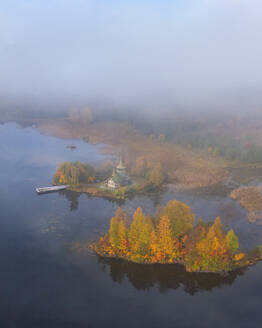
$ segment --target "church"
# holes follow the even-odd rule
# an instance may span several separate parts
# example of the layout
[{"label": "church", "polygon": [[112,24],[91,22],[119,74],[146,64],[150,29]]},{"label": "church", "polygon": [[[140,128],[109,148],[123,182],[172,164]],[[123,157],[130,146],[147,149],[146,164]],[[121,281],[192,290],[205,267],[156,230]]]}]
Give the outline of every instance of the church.
[{"label": "church", "polygon": [[114,168],[113,173],[111,177],[105,182],[105,186],[111,189],[117,189],[131,184],[132,182],[129,176],[127,175],[126,170],[126,166],[123,164],[121,156],[120,159],[119,163],[115,169]]}]

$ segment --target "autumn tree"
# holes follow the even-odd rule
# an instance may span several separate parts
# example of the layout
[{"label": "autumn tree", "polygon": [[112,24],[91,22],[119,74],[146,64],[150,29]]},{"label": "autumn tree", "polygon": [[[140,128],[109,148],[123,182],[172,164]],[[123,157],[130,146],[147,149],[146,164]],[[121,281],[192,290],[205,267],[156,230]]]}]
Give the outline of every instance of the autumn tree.
[{"label": "autumn tree", "polygon": [[142,156],[141,156],[136,159],[136,167],[135,171],[138,176],[144,176],[146,173],[147,166],[147,162],[145,158]]},{"label": "autumn tree", "polygon": [[130,221],[130,217],[129,216],[125,211],[120,208],[122,207],[118,207],[115,214],[115,217],[119,219],[119,220],[123,220],[126,225],[129,225]]},{"label": "autumn tree", "polygon": [[232,228],[231,230],[229,230],[226,236],[226,241],[229,248],[231,252],[231,253],[235,253],[238,250],[239,246],[238,238],[235,234]]},{"label": "autumn tree", "polygon": [[170,225],[170,221],[168,217],[168,216],[165,215],[161,217],[161,218],[157,228],[158,238],[158,244],[159,250],[162,254],[162,258],[167,260],[171,259],[176,256],[175,255],[174,245],[174,241],[172,237],[172,233]]},{"label": "autumn tree", "polygon": [[143,213],[141,208],[138,208],[134,214],[132,223],[130,226],[128,237],[129,239],[131,253],[136,257],[138,255],[145,255],[147,252],[149,248],[150,240],[150,228],[148,222],[145,217]]},{"label": "autumn tree", "polygon": [[153,262],[157,262],[161,257],[161,253],[159,249],[158,238],[158,236],[155,229],[154,228],[151,232],[150,237],[149,251],[151,256],[151,261]]},{"label": "autumn tree", "polygon": [[113,217],[110,222],[109,235],[109,241],[114,251],[117,252],[120,243],[119,236],[119,219],[115,217]]},{"label": "autumn tree", "polygon": [[164,208],[161,214],[163,217],[163,215],[168,217],[170,221],[170,224],[172,233],[172,237],[178,237],[182,236],[188,232],[189,230],[193,229],[193,225],[195,216],[192,212],[190,207],[184,203],[177,200],[173,200],[173,201],[168,202],[167,206]]},{"label": "autumn tree", "polygon": [[164,182],[164,176],[162,168],[160,165],[155,165],[150,171],[148,177],[148,181],[151,186],[155,188],[159,188]]},{"label": "autumn tree", "polygon": [[229,269],[231,255],[230,250],[227,243],[226,237],[223,233],[222,228],[221,221],[219,217],[217,217],[213,225],[209,229],[207,233],[205,238],[202,239],[197,243],[196,248],[198,252],[199,259],[199,265],[202,270],[214,271],[225,270]]},{"label": "autumn tree", "polygon": [[119,219],[118,228],[118,240],[117,240],[119,244],[118,249],[124,254],[126,254],[128,250],[127,230],[124,220],[121,217],[121,219]]},{"label": "autumn tree", "polygon": [[87,164],[83,164],[79,162],[72,163],[68,162],[62,162],[64,163],[60,163],[53,177],[53,183],[54,185],[65,184],[76,185],[80,183],[93,183],[95,180],[95,171],[93,167],[91,165]]}]

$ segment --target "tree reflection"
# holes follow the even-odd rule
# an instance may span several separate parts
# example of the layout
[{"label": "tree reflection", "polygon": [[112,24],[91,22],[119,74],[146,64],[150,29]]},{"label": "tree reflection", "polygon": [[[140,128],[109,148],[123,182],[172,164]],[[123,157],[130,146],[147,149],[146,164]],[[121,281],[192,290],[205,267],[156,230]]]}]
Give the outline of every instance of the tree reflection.
[{"label": "tree reflection", "polygon": [[120,284],[127,278],[132,285],[138,290],[148,290],[156,285],[162,294],[171,289],[175,289],[182,287],[186,293],[193,295],[200,291],[212,291],[214,288],[226,285],[232,285],[237,276],[241,276],[245,273],[246,269],[240,269],[224,275],[212,273],[192,273],[186,272],[184,267],[181,265],[176,265],[172,264],[168,265],[162,265],[158,264],[150,265],[137,264],[128,262],[122,260],[101,258],[99,256],[99,262],[101,265],[101,270],[104,272],[109,269],[111,280]]},{"label": "tree reflection", "polygon": [[66,198],[70,203],[70,211],[74,211],[78,209],[79,203],[79,198],[81,195],[81,193],[74,192],[66,190],[61,190],[63,191],[58,192],[62,195],[66,197]]},{"label": "tree reflection", "polygon": [[[88,199],[97,198],[87,193],[81,192],[77,192],[69,190],[62,190],[58,192],[60,193],[59,194],[65,197],[70,203],[70,211],[74,211],[78,209],[79,205],[79,197],[84,194]],[[109,199],[105,198],[109,202],[117,204],[119,206],[123,205],[125,202],[125,200],[119,199],[118,201],[116,198],[116,200],[108,198]]]}]

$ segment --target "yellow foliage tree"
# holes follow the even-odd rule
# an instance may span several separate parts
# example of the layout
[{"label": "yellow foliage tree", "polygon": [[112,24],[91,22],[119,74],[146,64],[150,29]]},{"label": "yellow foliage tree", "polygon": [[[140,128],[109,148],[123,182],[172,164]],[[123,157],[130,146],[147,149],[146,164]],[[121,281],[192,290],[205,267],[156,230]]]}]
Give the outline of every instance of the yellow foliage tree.
[{"label": "yellow foliage tree", "polygon": [[129,233],[128,235],[131,253],[135,254],[144,255],[148,251],[150,242],[150,231],[148,223],[143,213],[141,208],[138,208],[134,214],[132,223],[130,226]]},{"label": "yellow foliage tree", "polygon": [[118,247],[121,253],[126,254],[128,250],[127,232],[125,224],[123,219],[121,219],[119,220],[118,229],[118,239],[119,247]]},{"label": "yellow foliage tree", "polygon": [[116,252],[118,251],[119,243],[119,219],[115,217],[113,217],[110,222],[109,237],[109,241],[114,251]]},{"label": "yellow foliage tree", "polygon": [[158,245],[159,249],[162,254],[163,260],[170,259],[171,259],[175,256],[174,243],[172,237],[172,232],[170,226],[170,221],[167,215],[161,217],[160,221],[157,228],[158,236]]}]

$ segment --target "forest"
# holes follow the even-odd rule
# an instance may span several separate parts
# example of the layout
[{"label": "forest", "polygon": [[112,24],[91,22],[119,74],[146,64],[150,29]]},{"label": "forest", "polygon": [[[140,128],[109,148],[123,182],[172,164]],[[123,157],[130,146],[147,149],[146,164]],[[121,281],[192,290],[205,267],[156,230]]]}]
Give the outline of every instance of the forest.
[{"label": "forest", "polygon": [[225,232],[218,216],[214,222],[205,222],[200,218],[194,225],[195,216],[189,206],[182,202],[175,200],[168,203],[165,207],[159,207],[154,217],[148,215],[144,215],[140,207],[136,210],[131,221],[127,213],[118,208],[113,218],[111,218],[110,227],[107,233],[99,239],[97,243],[91,244],[91,248],[98,254],[103,257],[108,257],[119,258],[137,263],[146,264],[151,264],[156,263],[167,264],[178,263],[183,264],[188,272],[228,272],[234,269],[252,264],[262,258],[262,246],[259,247],[249,254],[240,251],[238,238],[232,229]]}]

